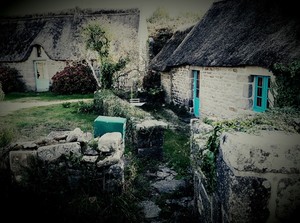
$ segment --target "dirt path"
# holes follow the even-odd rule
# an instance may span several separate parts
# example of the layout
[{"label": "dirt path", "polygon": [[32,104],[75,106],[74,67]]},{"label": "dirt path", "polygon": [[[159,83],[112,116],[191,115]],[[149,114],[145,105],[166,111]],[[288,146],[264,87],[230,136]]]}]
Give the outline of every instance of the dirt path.
[{"label": "dirt path", "polygon": [[4,116],[9,114],[15,111],[26,108],[36,107],[41,106],[45,106],[57,104],[61,104],[67,102],[75,102],[82,101],[86,102],[94,100],[92,99],[70,99],[72,100],[68,100],[50,101],[38,101],[34,100],[23,102],[18,102],[4,101],[0,102],[0,116]]}]

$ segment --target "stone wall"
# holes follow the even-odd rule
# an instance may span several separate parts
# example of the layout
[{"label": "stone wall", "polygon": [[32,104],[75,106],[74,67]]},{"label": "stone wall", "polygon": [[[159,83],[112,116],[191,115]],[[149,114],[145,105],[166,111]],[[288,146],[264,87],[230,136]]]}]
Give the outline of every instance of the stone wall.
[{"label": "stone wall", "polygon": [[136,131],[134,131],[134,137],[133,141],[135,142],[134,144],[135,150],[138,156],[143,157],[148,156],[158,158],[162,158],[163,154],[164,132],[164,130],[167,126],[167,124],[161,121],[153,120],[146,120],[136,124]]},{"label": "stone wall", "polygon": [[204,67],[198,68],[196,67],[191,69],[200,70],[200,113],[201,117],[235,118],[241,115],[252,113],[253,100],[254,94],[254,80],[253,75],[271,76],[273,81],[273,74],[266,69],[258,67],[235,67],[231,68],[217,67]]},{"label": "stone wall", "polygon": [[109,91],[99,91],[95,93],[94,102],[96,107],[102,110],[102,114],[108,116],[117,116],[122,117],[127,119],[126,124],[126,144],[131,145],[134,149],[136,154],[142,156],[150,156],[157,157],[158,155],[162,155],[162,148],[164,136],[164,129],[168,128],[168,124],[161,121],[156,121],[154,117],[149,113],[141,109],[118,97]]},{"label": "stone wall", "polygon": [[220,137],[220,144],[219,153],[216,163],[216,180],[217,184],[213,193],[209,193],[208,188],[209,176],[205,176],[199,166],[201,161],[198,156],[205,151],[205,145],[209,134],[212,130],[212,126],[205,124],[198,120],[194,119],[191,122],[192,138],[191,149],[194,166],[195,200],[199,214],[203,222],[290,222],[299,217],[300,203],[300,139],[299,134],[282,132],[283,131],[261,131],[256,134],[248,134],[241,132],[230,132],[223,133]]},{"label": "stone wall", "polygon": [[161,76],[161,83],[164,90],[166,94],[166,98],[165,98],[168,103],[172,102],[179,105],[183,105],[188,108],[189,108],[190,102],[192,99],[192,82],[193,84],[192,74],[187,65],[186,67],[176,68],[172,69],[169,73],[162,73]]},{"label": "stone wall", "polygon": [[[273,75],[269,70],[258,67],[193,67],[185,66],[187,67],[175,68],[168,73],[163,73],[161,82],[166,94],[166,99],[169,103],[171,101],[177,104],[184,105],[189,109],[189,102],[193,100],[193,83],[192,70],[200,70],[200,116],[203,117],[226,118],[234,118],[246,114],[252,113],[253,99],[254,95],[253,87],[254,75],[271,76],[271,81],[275,80]],[[273,97],[269,95],[272,106]]]},{"label": "stone wall", "polygon": [[[97,186],[97,191],[108,192],[121,192],[123,187],[124,179],[124,164],[123,155],[125,146],[120,132],[107,133],[100,137],[94,138],[91,132],[84,133],[78,128],[72,131],[65,131],[51,132],[47,137],[31,142],[18,142],[10,146],[8,156],[9,163],[4,159],[1,166],[6,166],[11,172],[14,180],[18,183],[29,184],[27,176],[29,171],[36,171],[37,168],[46,168],[50,171],[54,168],[59,168],[59,170],[63,170],[68,177],[68,186],[73,187],[78,187],[82,181],[86,181],[91,182]],[[87,179],[88,176],[93,176],[93,179]],[[50,176],[44,176],[46,181]]]}]

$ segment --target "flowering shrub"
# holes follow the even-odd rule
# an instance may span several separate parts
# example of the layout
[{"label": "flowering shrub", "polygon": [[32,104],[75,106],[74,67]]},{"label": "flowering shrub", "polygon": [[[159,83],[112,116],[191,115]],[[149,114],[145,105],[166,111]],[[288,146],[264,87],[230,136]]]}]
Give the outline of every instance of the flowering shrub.
[{"label": "flowering shrub", "polygon": [[4,66],[0,66],[0,82],[2,85],[2,89],[4,93],[15,92],[22,92],[25,90],[25,86],[24,82],[20,79],[20,75],[18,71],[16,69]]},{"label": "flowering shrub", "polygon": [[56,73],[52,78],[53,81],[52,86],[52,90],[54,93],[63,94],[68,94],[81,93],[79,94],[93,93],[97,88],[97,84],[95,79],[90,68],[87,65],[83,64],[74,64],[76,65],[71,65],[66,67],[61,71]]}]

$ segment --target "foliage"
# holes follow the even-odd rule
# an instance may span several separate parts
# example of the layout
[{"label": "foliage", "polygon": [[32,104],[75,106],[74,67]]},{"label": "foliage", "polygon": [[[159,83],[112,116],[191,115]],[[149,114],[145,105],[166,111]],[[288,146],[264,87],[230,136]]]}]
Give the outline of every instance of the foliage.
[{"label": "foliage", "polygon": [[274,89],[275,93],[275,106],[281,107],[290,106],[296,107],[300,108],[300,87],[299,89],[300,83],[300,60],[292,62],[289,64],[285,65],[281,63],[275,63],[272,68],[272,71],[276,77],[275,81],[273,84],[272,88]]},{"label": "foliage", "polygon": [[15,136],[15,134],[13,128],[5,128],[1,127],[0,130],[0,148],[2,148],[10,144],[14,138]]},{"label": "foliage", "polygon": [[96,91],[94,100],[95,108],[102,115],[112,116],[116,116],[126,118],[126,141],[127,141],[129,145],[132,141],[132,135],[135,127],[133,123],[133,121],[137,119],[141,119],[145,118],[151,115],[144,111],[129,104],[128,102],[121,99],[112,93],[112,91],[108,90],[107,90]]},{"label": "foliage", "polygon": [[155,33],[152,34],[153,41],[149,41],[149,54],[150,60],[154,58],[160,51],[166,43],[172,36],[173,35],[173,31],[169,28],[160,28],[162,29],[157,29]]},{"label": "foliage", "polygon": [[52,87],[52,92],[60,94],[72,94],[76,93],[85,94],[94,92],[97,88],[97,84],[95,79],[90,69],[87,65],[78,63],[80,64],[78,64],[70,65],[65,67],[62,71],[56,73],[52,78],[53,82]]},{"label": "foliage", "polygon": [[[66,156],[62,156],[57,162],[47,163],[34,159],[23,178],[26,189],[24,192],[37,200],[36,205],[34,209],[40,213],[45,214],[50,211],[54,214],[50,216],[52,221],[69,222],[140,222],[140,217],[138,213],[139,208],[136,200],[129,188],[122,193],[106,193],[101,190],[103,186],[101,177],[97,173],[97,169],[96,165],[82,165],[80,156],[75,156],[74,153]],[[70,171],[70,165],[73,171]]]},{"label": "foliage", "polygon": [[251,116],[229,120],[215,121],[207,119],[202,120],[207,124],[211,125],[214,127],[213,131],[209,133],[208,139],[205,146],[201,151],[199,155],[200,161],[200,165],[201,169],[206,177],[208,182],[207,189],[209,193],[213,193],[216,187],[216,159],[218,154],[219,142],[221,133],[224,132],[236,131],[240,132],[255,133],[261,130],[283,131],[295,133],[300,133],[300,128],[299,124],[295,120],[299,119],[300,115],[300,110],[290,107],[285,107],[283,108],[274,108],[270,109],[263,113],[256,114]]},{"label": "foliage", "polygon": [[6,66],[0,66],[0,82],[2,85],[2,89],[4,93],[15,92],[21,92],[25,91],[25,85],[23,81],[22,82],[21,77],[19,73],[15,68],[11,68]]},{"label": "foliage", "polygon": [[84,32],[86,40],[86,48],[97,52],[99,55],[101,59],[105,57],[108,57],[109,53],[110,42],[105,31],[101,26],[94,24],[89,24],[84,30]]},{"label": "foliage", "polygon": [[216,160],[218,152],[219,146],[219,140],[220,134],[222,130],[222,126],[220,125],[216,125],[213,130],[206,143],[205,148],[205,149],[200,157],[201,158],[201,162],[200,167],[202,171],[207,178],[208,183],[207,184],[207,189],[208,193],[212,193],[215,190],[216,186],[216,177],[217,179],[216,172]]},{"label": "foliage", "polygon": [[172,130],[166,129],[164,135],[164,144],[163,149],[164,153],[165,161],[168,161],[168,163],[179,175],[179,177],[187,177],[189,173],[190,163],[190,155],[189,138],[188,134],[178,133]]},{"label": "foliage", "polygon": [[5,97],[5,94],[2,89],[2,85],[0,81],[0,101],[3,101]]},{"label": "foliage", "polygon": [[101,87],[105,89],[111,89],[113,86],[114,78],[113,80],[113,75],[117,72],[121,70],[125,67],[129,60],[128,58],[123,59],[125,58],[120,57],[117,62],[114,62],[109,56],[110,41],[107,34],[102,27],[96,24],[89,24],[84,30],[84,31],[86,38],[86,48],[97,52],[100,58],[101,62],[100,67],[101,83]]},{"label": "foliage", "polygon": [[101,84],[102,88],[107,89],[111,89],[113,86],[113,75],[117,72],[123,69],[126,65],[128,61],[128,59],[119,58],[118,62],[116,62],[116,63],[111,60],[107,59],[105,59],[102,61],[101,72]]},{"label": "foliage", "polygon": [[167,11],[163,8],[159,7],[159,9],[158,7],[148,19],[147,17],[147,22],[152,23],[154,23],[162,20],[169,19],[170,19],[170,17]]},{"label": "foliage", "polygon": [[152,71],[149,70],[147,74],[147,75],[144,76],[143,81],[144,96],[148,103],[153,105],[160,104],[164,103],[164,91],[161,86],[160,75],[158,72]]}]

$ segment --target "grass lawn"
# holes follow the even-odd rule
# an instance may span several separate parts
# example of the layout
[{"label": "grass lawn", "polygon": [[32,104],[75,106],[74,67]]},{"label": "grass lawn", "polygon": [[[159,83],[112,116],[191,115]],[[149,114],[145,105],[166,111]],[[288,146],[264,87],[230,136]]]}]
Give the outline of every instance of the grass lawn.
[{"label": "grass lawn", "polygon": [[86,114],[78,113],[76,109],[78,103],[71,103],[69,107],[64,107],[62,104],[24,109],[15,112],[6,116],[0,118],[0,129],[8,129],[12,131],[14,136],[14,140],[18,140],[27,141],[35,140],[50,133],[52,131],[74,130],[77,127],[81,128],[82,131],[87,132],[85,131],[93,132],[93,122],[97,115],[95,114]]},{"label": "grass lawn", "polygon": [[81,94],[63,95],[59,95],[55,94],[52,92],[27,92],[25,93],[13,92],[5,95],[4,101],[18,101],[37,100],[48,101],[61,100],[76,99],[91,98],[95,97],[93,93],[89,94]]}]

